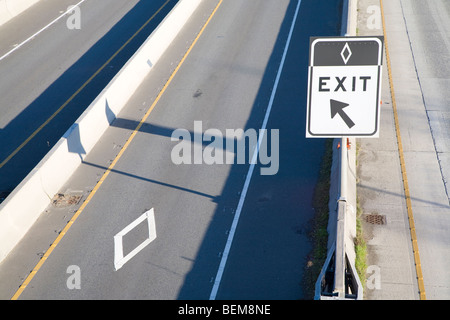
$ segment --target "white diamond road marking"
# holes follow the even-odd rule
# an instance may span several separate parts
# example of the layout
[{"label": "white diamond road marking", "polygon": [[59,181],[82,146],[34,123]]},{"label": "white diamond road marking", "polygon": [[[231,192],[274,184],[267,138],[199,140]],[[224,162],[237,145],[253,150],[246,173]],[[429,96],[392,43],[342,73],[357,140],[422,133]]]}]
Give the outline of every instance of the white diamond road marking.
[{"label": "white diamond road marking", "polygon": [[[120,268],[138,253],[154,240],[157,238],[156,231],[154,215],[154,210],[153,208],[143,214],[138,218],[114,236],[114,263],[115,271],[119,270]],[[149,233],[148,238],[128,254],[124,258],[123,253],[123,245],[122,240],[123,236],[124,236],[138,225],[147,219]]]}]

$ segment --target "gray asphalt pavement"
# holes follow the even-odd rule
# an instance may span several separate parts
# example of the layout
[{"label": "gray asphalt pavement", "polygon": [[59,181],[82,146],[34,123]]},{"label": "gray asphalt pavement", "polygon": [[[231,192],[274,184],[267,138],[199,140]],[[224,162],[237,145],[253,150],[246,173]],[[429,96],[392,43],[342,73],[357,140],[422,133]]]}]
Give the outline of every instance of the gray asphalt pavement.
[{"label": "gray asphalt pavement", "polygon": [[[266,112],[298,1],[254,1],[228,0],[223,2],[148,118],[111,172],[71,228],[21,295],[20,299],[209,299],[249,167],[247,158],[246,164],[174,164],[170,156],[177,142],[171,141],[173,130],[186,128],[193,138],[199,134],[194,121],[201,121],[203,132],[210,128],[225,134],[226,129],[260,129]],[[322,1],[302,0],[301,5],[267,125],[269,139],[275,130],[279,130],[279,169],[276,175],[262,176],[259,169],[268,166],[260,162],[256,164],[216,299],[300,299],[306,296],[300,283],[311,247],[307,235],[312,214],[312,197],[324,148],[324,140],[304,138],[309,36],[337,36],[340,30],[340,1]],[[108,167],[155,98],[218,2],[214,0],[203,2],[168,52],[158,63],[114,123],[61,192],[82,195],[84,201]],[[10,298],[75,211],[77,206],[62,208],[48,207],[25,238],[0,266],[0,298]],[[157,238],[134,256],[118,270],[114,269],[115,249],[114,236],[153,207]],[[123,238],[123,252],[125,257],[148,236],[149,227],[141,223]]]},{"label": "gray asphalt pavement", "polygon": [[[25,177],[83,112],[171,9],[177,1],[132,1],[103,0],[97,1],[87,0],[79,6],[79,29],[69,29],[67,25],[69,19],[73,19],[73,13],[63,17],[52,24],[74,2],[49,0],[41,1],[28,10],[0,27],[0,75],[0,146],[0,192],[9,192]],[[101,68],[163,4],[162,10],[120,53],[101,70]],[[39,128],[58,111],[52,120],[41,129]],[[44,30],[21,46],[19,46],[41,30]],[[36,130],[41,131],[31,138]],[[17,148],[21,148],[18,153],[14,154]],[[27,145],[20,146],[29,139]],[[88,81],[95,74],[94,78]]]},{"label": "gray asphalt pavement", "polygon": [[[397,69],[393,70],[401,94],[399,98],[403,107],[399,110],[400,125],[404,138],[405,160],[411,192],[412,202],[422,266],[425,288],[428,299],[450,299],[450,272],[447,265],[450,261],[449,237],[450,221],[450,207],[448,191],[448,181],[450,165],[448,158],[448,146],[450,141],[448,100],[449,96],[447,86],[449,78],[449,35],[448,35],[450,4],[445,1],[422,2],[418,1],[402,1],[393,4],[390,12],[403,15],[413,63],[410,70],[415,70],[419,90],[413,95],[408,91],[415,87],[406,81],[400,83],[403,73]],[[396,57],[393,63],[404,58]]]},{"label": "gray asphalt pavement", "polygon": [[[416,233],[426,298],[431,299],[450,299],[449,249],[450,209],[448,194],[448,178],[450,166],[448,159],[448,146],[450,142],[448,95],[449,67],[449,22],[450,4],[446,1],[384,0],[387,41],[391,58],[393,83],[398,112],[399,124]],[[415,261],[412,255],[411,239],[399,160],[399,154],[393,118],[391,95],[387,84],[388,79],[385,75],[382,112],[382,128],[379,140],[362,139],[359,161],[360,170],[358,191],[362,208],[365,214],[385,214],[387,223],[383,225],[365,225],[368,242],[369,265],[375,267],[368,276],[378,277],[379,286],[369,288],[366,292],[367,299],[419,299],[419,294]],[[360,34],[380,34],[382,30],[373,28],[379,1],[365,0],[360,2]]]}]

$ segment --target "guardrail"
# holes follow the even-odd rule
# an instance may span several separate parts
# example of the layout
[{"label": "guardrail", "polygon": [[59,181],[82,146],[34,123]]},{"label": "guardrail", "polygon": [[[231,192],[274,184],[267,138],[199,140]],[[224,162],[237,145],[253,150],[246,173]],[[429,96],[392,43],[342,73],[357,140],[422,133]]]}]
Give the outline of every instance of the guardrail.
[{"label": "guardrail", "polygon": [[[331,171],[330,196],[328,232],[329,233],[327,258],[316,282],[315,289],[315,300],[340,299],[361,300],[363,296],[363,287],[361,283],[354,264],[355,256],[354,239],[356,234],[356,153],[354,149],[355,139],[344,137],[340,139],[336,139],[333,145],[333,163]],[[357,0],[343,0],[341,36],[355,36],[357,21]]]}]

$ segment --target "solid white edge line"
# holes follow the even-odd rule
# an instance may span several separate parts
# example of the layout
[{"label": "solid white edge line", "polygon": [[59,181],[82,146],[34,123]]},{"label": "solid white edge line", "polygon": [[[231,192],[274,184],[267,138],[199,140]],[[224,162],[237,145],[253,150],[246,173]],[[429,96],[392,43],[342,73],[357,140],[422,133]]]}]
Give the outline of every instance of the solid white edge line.
[{"label": "solid white edge line", "polygon": [[87,0],[82,0],[77,3],[77,4],[69,6],[71,7],[61,15],[48,24],[37,32],[25,40],[8,52],[2,56],[0,57],[0,61],[1,61],[5,58],[11,54],[30,41],[38,35],[47,29],[58,21],[69,13],[73,11],[75,7],[79,7],[82,3],[86,1]]},{"label": "solid white edge line", "polygon": [[262,134],[259,137],[256,152],[253,153],[253,158],[251,162],[241,194],[235,214],[222,256],[221,260],[211,293],[209,300],[215,300],[220,284],[226,264],[236,229],[240,216],[251,179],[253,173],[259,150],[270,114],[281,75],[290,43],[297,18],[301,2],[301,0],[298,0],[298,2],[291,26],[282,58],[274,85],[261,129]]}]

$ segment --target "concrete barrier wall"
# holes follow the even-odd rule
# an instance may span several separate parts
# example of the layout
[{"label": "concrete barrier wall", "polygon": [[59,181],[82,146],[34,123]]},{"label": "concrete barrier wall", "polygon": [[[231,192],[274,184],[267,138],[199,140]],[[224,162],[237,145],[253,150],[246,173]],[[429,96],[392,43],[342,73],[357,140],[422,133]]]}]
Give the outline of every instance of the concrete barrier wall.
[{"label": "concrete barrier wall", "polygon": [[[354,248],[354,239],[356,236],[356,215],[357,211],[356,202],[356,138],[350,138],[350,148],[348,151],[348,167],[346,171],[342,173],[347,175],[347,191],[346,200],[347,204],[346,208],[345,225],[345,232],[344,239],[348,257],[354,261],[356,256]],[[329,219],[327,228],[328,234],[328,244],[327,249],[328,251],[332,250],[336,242],[337,236],[338,202],[340,197],[340,185],[341,175],[340,168],[341,158],[341,151],[338,145],[341,144],[341,139],[335,139],[333,143],[333,156],[330,179],[330,198],[328,208],[329,206]]]},{"label": "concrete barrier wall", "polygon": [[[341,151],[337,144],[343,144],[341,139],[335,139],[333,145],[333,157],[330,180],[330,192],[329,209],[330,215],[327,229],[328,233],[328,251],[332,250],[337,238],[337,232],[338,201],[341,196],[340,183],[343,174],[345,174],[347,183],[345,196],[346,200],[345,231],[344,239],[348,258],[354,261],[356,256],[354,246],[354,239],[356,236],[356,216],[357,212],[356,177],[356,138],[348,138],[350,147],[347,152],[348,162],[348,168],[343,172],[341,172]],[[356,36],[357,0],[344,0],[344,6],[341,32],[341,36]],[[343,146],[345,148],[347,143],[345,142]]]},{"label": "concrete barrier wall", "polygon": [[[345,250],[349,261],[354,264],[356,256],[354,240],[356,236],[357,203],[356,186],[356,138],[348,138],[347,163],[348,165],[344,172],[341,172],[341,175],[346,175],[347,186],[346,187],[346,204],[344,236]],[[341,36],[356,36],[357,24],[357,0],[345,0],[343,5],[347,5],[347,10],[346,29],[341,31]],[[341,144],[345,144],[344,140]],[[345,145],[340,147],[346,147]]]},{"label": "concrete barrier wall", "polygon": [[[354,241],[356,234],[357,204],[356,185],[356,138],[344,139],[335,139],[333,145],[333,155],[330,178],[329,203],[329,219],[327,228],[328,234],[327,257],[326,261],[316,283],[315,292],[315,299],[345,299],[345,294],[342,292],[344,288],[345,256],[347,256],[353,274],[357,283],[358,291],[356,295],[356,299],[362,299],[362,292],[363,288],[361,284],[354,265],[356,257]],[[341,36],[355,36],[357,23],[357,0],[344,0],[342,17]],[[339,296],[333,297],[321,296],[321,289],[322,281],[334,253],[336,265],[332,268],[335,270],[334,288]],[[343,162],[342,157],[346,157],[345,166],[340,166]],[[345,187],[345,193],[341,192]],[[341,152],[343,148],[346,152]]]},{"label": "concrete barrier wall", "polygon": [[33,5],[40,0],[0,0],[0,25],[4,24],[5,23],[14,17],[18,15]]},{"label": "concrete barrier wall", "polygon": [[99,139],[156,63],[198,6],[202,0],[180,0],[152,34],[79,118],[49,152],[32,171],[13,191],[0,206],[0,261],[2,261],[20,240],[50,203],[53,197],[70,177],[81,163],[83,159],[95,145]]},{"label": "concrete barrier wall", "polygon": [[347,255],[349,260],[354,261],[356,257],[354,241],[356,237],[356,222],[357,208],[356,181],[356,138],[350,138],[350,148],[348,151],[348,166],[346,171],[341,174],[347,174],[347,193],[346,200],[345,231],[345,246]]}]

